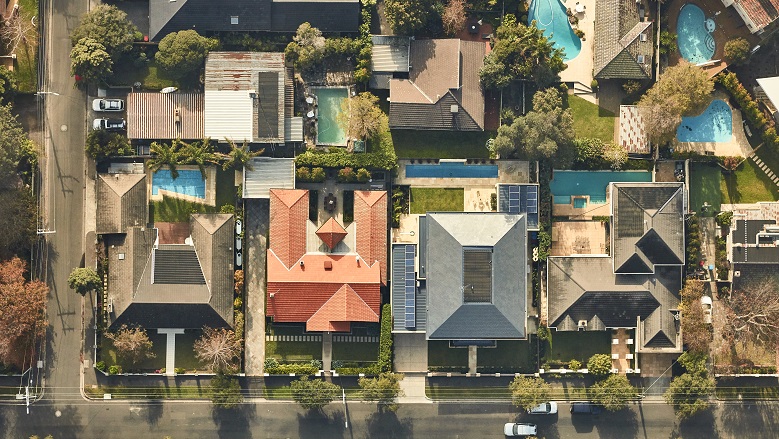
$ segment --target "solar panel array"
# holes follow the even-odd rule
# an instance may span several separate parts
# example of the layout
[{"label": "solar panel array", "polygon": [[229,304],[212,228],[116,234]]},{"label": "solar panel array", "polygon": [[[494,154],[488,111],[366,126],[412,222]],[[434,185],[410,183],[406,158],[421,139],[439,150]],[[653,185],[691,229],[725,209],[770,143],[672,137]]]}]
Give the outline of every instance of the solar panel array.
[{"label": "solar panel array", "polygon": [[412,329],[416,327],[416,299],[415,295],[416,291],[414,266],[415,250],[415,246],[411,245],[406,245],[405,252],[405,327],[408,329]]},{"label": "solar panel array", "polygon": [[498,191],[499,211],[514,214],[519,214],[523,213],[527,215],[527,224],[530,229],[538,227],[538,186],[533,184],[500,184]]}]

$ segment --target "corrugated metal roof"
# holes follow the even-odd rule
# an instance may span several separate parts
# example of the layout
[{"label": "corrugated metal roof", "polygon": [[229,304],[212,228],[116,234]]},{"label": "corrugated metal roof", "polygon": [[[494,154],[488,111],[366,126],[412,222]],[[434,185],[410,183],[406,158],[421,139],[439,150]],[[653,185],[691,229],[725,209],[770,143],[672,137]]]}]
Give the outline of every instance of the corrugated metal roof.
[{"label": "corrugated metal roof", "polygon": [[303,142],[304,138],[303,133],[303,117],[293,117],[291,118],[286,118],[284,121],[285,126],[284,129],[284,135],[285,141],[290,142]]},{"label": "corrugated metal roof", "polygon": [[375,72],[409,72],[409,58],[410,38],[397,36],[372,36],[373,45],[372,50],[372,70]]},{"label": "corrugated metal roof", "polygon": [[202,139],[204,135],[204,95],[200,93],[129,93],[127,100],[127,106],[128,138],[148,140],[180,139],[189,140]]},{"label": "corrugated metal roof", "polygon": [[251,160],[252,170],[245,169],[244,173],[243,192],[243,198],[270,198],[270,189],[294,189],[295,169],[294,159],[290,158],[279,158],[257,157]]},{"label": "corrugated metal roof", "polygon": [[253,142],[253,119],[254,107],[252,99],[247,91],[229,91],[205,90],[205,117],[204,132],[205,136],[219,141],[223,141],[228,138],[238,143],[245,141]]}]

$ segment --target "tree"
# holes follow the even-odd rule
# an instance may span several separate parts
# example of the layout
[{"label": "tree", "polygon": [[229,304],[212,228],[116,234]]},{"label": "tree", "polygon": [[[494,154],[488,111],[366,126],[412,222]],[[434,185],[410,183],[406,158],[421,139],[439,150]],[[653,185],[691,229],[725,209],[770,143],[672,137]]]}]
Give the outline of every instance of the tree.
[{"label": "tree", "polygon": [[208,52],[218,47],[218,41],[214,39],[205,37],[190,29],[168,34],[159,42],[158,51],[155,55],[155,61],[173,77],[179,79],[190,79],[198,77]]},{"label": "tree", "polygon": [[14,72],[9,70],[4,66],[0,66],[0,103],[1,105],[3,100],[8,101],[12,100],[17,90],[17,86],[16,77]]},{"label": "tree", "polygon": [[543,88],[559,79],[558,73],[566,68],[563,49],[553,48],[553,43],[544,36],[542,31],[534,25],[527,26],[517,21],[515,16],[507,14],[495,33],[496,40],[492,51],[485,57],[484,64],[480,72],[481,83],[485,88],[498,89],[506,87],[512,82],[519,79],[533,79],[539,87]]},{"label": "tree", "polygon": [[129,362],[132,367],[144,359],[156,357],[152,350],[152,343],[149,339],[145,329],[141,327],[130,327],[123,325],[115,332],[107,332],[105,335],[113,344],[117,352],[117,356],[123,361]]},{"label": "tree", "polygon": [[0,188],[8,188],[15,187],[18,180],[17,173],[17,169],[24,149],[28,148],[31,142],[27,136],[21,124],[17,121],[17,116],[13,113],[11,105],[0,105],[0,143]]},{"label": "tree", "polygon": [[749,341],[774,348],[779,341],[779,287],[773,280],[753,280],[733,291],[729,299],[722,301],[726,315],[726,325],[722,332],[725,339],[732,347],[736,343],[745,343]]},{"label": "tree", "polygon": [[104,45],[92,38],[83,38],[74,45],[71,51],[71,75],[77,75],[90,82],[99,82],[111,76],[113,72],[112,71],[113,62]]},{"label": "tree", "polygon": [[444,10],[442,16],[442,20],[445,32],[449,35],[452,36],[462,29],[466,21],[465,2],[464,0],[450,0]]},{"label": "tree", "polygon": [[400,387],[400,381],[404,378],[403,374],[399,374],[390,372],[382,372],[378,377],[372,378],[361,377],[358,382],[361,389],[361,395],[363,400],[367,402],[376,402],[379,409],[385,408],[391,411],[397,410],[398,406],[396,402],[396,397],[404,395]]},{"label": "tree", "polygon": [[635,387],[631,385],[626,376],[622,375],[611,375],[604,380],[598,382],[590,387],[592,401],[610,411],[618,411],[627,407],[627,403],[637,397],[637,391]]},{"label": "tree", "polygon": [[604,144],[603,159],[610,163],[612,170],[620,170],[625,163],[627,162],[628,158],[628,154],[625,148],[612,142]]},{"label": "tree", "polygon": [[363,168],[359,168],[357,171],[356,176],[357,181],[361,183],[365,183],[369,181],[371,179],[371,175],[369,171],[367,169]]},{"label": "tree", "polygon": [[537,406],[550,400],[551,390],[551,385],[542,378],[534,377],[516,377],[509,385],[509,389],[512,393],[512,403],[517,407],[523,410],[528,410]]},{"label": "tree", "polygon": [[341,102],[341,109],[336,118],[337,122],[349,137],[362,140],[373,137],[379,133],[382,125],[382,118],[386,116],[378,106],[378,97],[368,92],[363,92]]},{"label": "tree", "polygon": [[80,23],[71,35],[71,42],[75,47],[81,39],[88,38],[94,40],[101,44],[109,54],[111,59],[115,60],[124,53],[131,51],[134,36],[139,31],[128,19],[126,13],[120,10],[114,5],[99,4],[81,17]]},{"label": "tree", "polygon": [[30,189],[25,187],[20,187],[9,189],[0,189],[0,261],[9,259],[16,255],[27,258],[36,239],[38,214],[36,201]]},{"label": "tree", "polygon": [[243,397],[240,385],[237,379],[223,373],[219,373],[211,379],[211,399],[214,406],[223,409],[233,409],[243,402]]},{"label": "tree", "polygon": [[748,59],[751,49],[750,43],[745,38],[740,37],[729,40],[725,43],[724,50],[724,56],[729,64],[742,64]]},{"label": "tree", "polygon": [[218,157],[213,151],[213,147],[208,139],[203,140],[190,143],[179,142],[180,148],[179,148],[182,164],[187,164],[196,165],[200,171],[203,179],[207,179],[206,167],[211,164],[218,164]]},{"label": "tree", "polygon": [[319,379],[309,380],[308,376],[303,376],[299,379],[291,382],[290,385],[293,400],[298,403],[306,410],[320,410],[331,402],[340,395],[341,387],[335,384]]},{"label": "tree", "polygon": [[164,143],[152,142],[150,146],[150,152],[154,155],[147,163],[152,172],[156,172],[162,168],[167,166],[171,173],[172,178],[175,179],[179,176],[177,167],[185,162],[180,150],[183,142],[179,140],[174,140],[171,144]]},{"label": "tree", "polygon": [[660,34],[659,43],[659,51],[661,55],[666,55],[673,52],[677,51],[677,34],[670,32],[666,30],[662,30]]},{"label": "tree", "polygon": [[3,335],[0,339],[0,363],[22,367],[29,364],[31,354],[35,352],[34,346],[35,338],[45,336],[47,326],[46,317],[46,302],[49,290],[45,283],[38,281],[25,281],[26,264],[16,256],[6,262],[0,262],[0,310],[0,331]]},{"label": "tree", "polygon": [[587,168],[595,168],[600,167],[604,158],[605,142],[598,138],[576,138],[573,143],[577,153],[576,162],[581,164]]},{"label": "tree", "polygon": [[87,155],[96,160],[100,160],[115,156],[132,155],[134,151],[126,136],[119,133],[103,130],[93,130],[87,135],[85,148]]},{"label": "tree", "polygon": [[101,291],[102,289],[103,283],[96,271],[90,268],[75,268],[68,277],[68,283],[69,287],[78,293],[83,296],[92,291]]},{"label": "tree", "polygon": [[260,149],[256,151],[250,151],[248,144],[245,140],[241,146],[237,146],[233,140],[227,139],[231,151],[228,154],[218,153],[218,155],[223,161],[223,170],[226,170],[230,168],[238,169],[239,168],[244,168],[249,171],[253,170],[253,166],[251,164],[251,159],[259,156],[264,153],[264,149]]},{"label": "tree", "polygon": [[[28,45],[36,41],[37,36],[37,32],[35,27],[31,20],[25,15],[21,14],[18,9],[11,13],[11,16],[3,22],[0,22],[0,41],[4,41],[9,53],[16,53],[19,46],[23,44]],[[38,13],[35,10],[33,14]]]},{"label": "tree", "polygon": [[681,300],[679,307],[681,314],[681,330],[684,344],[690,352],[701,353],[707,353],[709,349],[709,345],[712,339],[712,331],[709,325],[704,322],[704,313],[701,301],[703,294],[703,283],[688,281],[680,292]]},{"label": "tree", "polygon": [[659,79],[642,97],[637,106],[650,140],[656,143],[661,143],[669,140],[674,137],[677,128],[681,122],[681,116],[698,112],[710,99],[714,84],[703,70],[682,60],[680,64],[666,69]]},{"label": "tree", "polygon": [[298,28],[295,36],[293,37],[293,41],[288,44],[285,50],[286,57],[292,61],[296,69],[301,70],[306,70],[321,62],[324,58],[325,46],[325,39],[319,29],[311,26],[309,22],[304,22]]},{"label": "tree", "polygon": [[699,375],[686,373],[673,379],[668,388],[664,394],[664,398],[668,404],[672,404],[679,419],[682,419],[689,417],[707,408],[709,396],[713,393],[715,384],[714,379],[705,375]]},{"label": "tree", "polygon": [[413,35],[419,30],[423,28],[436,12],[434,7],[436,0],[385,0],[385,15],[389,25],[396,35]]},{"label": "tree", "polygon": [[595,354],[590,357],[587,364],[588,373],[597,376],[604,376],[610,374],[612,364],[610,356],[606,354]]},{"label": "tree", "polygon": [[236,361],[240,359],[243,340],[237,337],[234,331],[226,328],[222,328],[216,329],[208,327],[204,327],[202,336],[194,343],[194,350],[196,357],[212,371],[230,371],[236,368]]}]

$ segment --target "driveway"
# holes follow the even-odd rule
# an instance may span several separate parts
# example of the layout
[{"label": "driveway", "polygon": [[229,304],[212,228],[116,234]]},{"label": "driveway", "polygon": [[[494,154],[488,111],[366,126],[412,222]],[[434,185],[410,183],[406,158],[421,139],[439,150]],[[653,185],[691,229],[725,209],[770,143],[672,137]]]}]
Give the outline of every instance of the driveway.
[{"label": "driveway", "polygon": [[267,236],[269,228],[269,199],[247,199],[244,206],[245,246],[247,254],[244,259],[245,287],[246,292],[245,311],[245,373],[249,376],[262,375],[263,371],[265,355],[265,324],[266,260]]}]

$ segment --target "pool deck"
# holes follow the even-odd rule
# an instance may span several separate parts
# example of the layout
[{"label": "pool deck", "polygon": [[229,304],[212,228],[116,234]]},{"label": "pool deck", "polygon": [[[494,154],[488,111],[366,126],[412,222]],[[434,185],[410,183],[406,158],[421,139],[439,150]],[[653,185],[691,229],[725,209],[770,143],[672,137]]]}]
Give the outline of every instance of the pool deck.
[{"label": "pool deck", "polygon": [[[499,183],[529,183],[529,163],[525,161],[507,160],[495,160],[494,164],[498,166],[498,178],[439,178],[435,177],[431,178],[407,178],[405,171],[406,165],[411,164],[411,160],[402,159],[398,161],[399,165],[397,178],[394,184],[403,185],[408,185],[416,187],[438,187],[442,188],[461,187],[465,188],[476,187],[483,187],[487,186],[492,187]],[[417,159],[415,164],[427,164]],[[488,159],[486,164],[491,164]]]},{"label": "pool deck", "polygon": [[576,15],[579,18],[578,29],[581,29],[585,35],[581,43],[581,52],[573,59],[566,62],[568,67],[559,74],[563,82],[570,82],[579,83],[580,86],[573,87],[576,89],[575,94],[592,103],[598,104],[598,99],[596,93],[586,93],[581,91],[582,88],[590,89],[590,85],[593,78],[593,49],[595,30],[594,24],[595,14],[596,0],[565,0],[563,3],[565,7],[573,10],[577,2],[585,6],[585,12]]},{"label": "pool deck", "polygon": [[[148,168],[146,169],[147,181],[147,196],[150,201],[162,201],[164,196],[207,205],[210,206],[216,206],[216,166],[206,166],[205,195],[205,199],[178,193],[162,189],[158,189],[158,195],[152,195],[153,171]],[[197,166],[187,165],[177,166],[178,171],[187,170],[193,170],[200,172]],[[160,169],[163,170],[168,169],[166,166]]]},{"label": "pool deck", "polygon": [[[683,152],[693,151],[700,154],[707,154],[724,157],[729,156],[747,157],[751,156],[753,150],[746,137],[743,127],[741,112],[732,108],[732,135],[730,140],[726,142],[679,142],[674,139],[674,149]],[[712,94],[712,99],[721,99],[728,103],[728,97],[725,92],[718,90]]]}]

